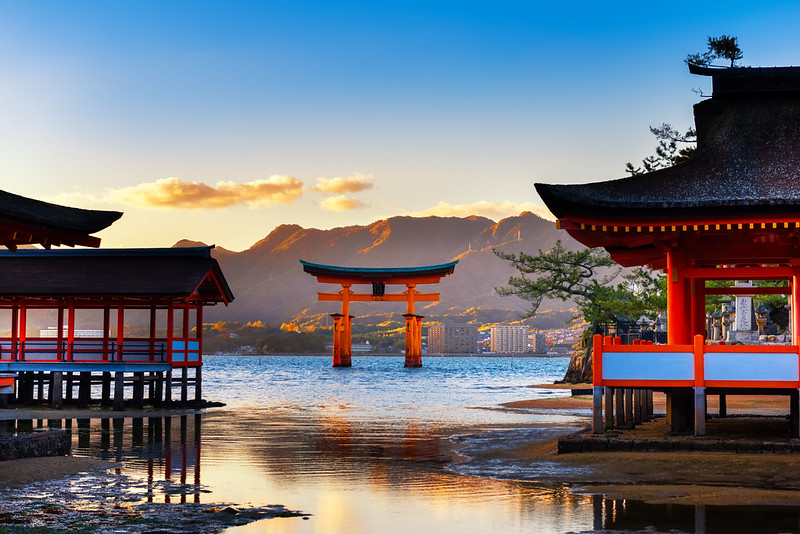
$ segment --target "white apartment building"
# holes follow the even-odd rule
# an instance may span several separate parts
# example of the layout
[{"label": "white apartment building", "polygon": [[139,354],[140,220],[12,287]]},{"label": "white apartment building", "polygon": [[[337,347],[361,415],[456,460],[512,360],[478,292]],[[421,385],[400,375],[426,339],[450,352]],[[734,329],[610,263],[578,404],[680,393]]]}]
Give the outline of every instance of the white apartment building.
[{"label": "white apartment building", "polygon": [[498,353],[523,353],[527,352],[528,333],[528,327],[524,325],[495,325],[491,327],[491,332],[490,351]]}]

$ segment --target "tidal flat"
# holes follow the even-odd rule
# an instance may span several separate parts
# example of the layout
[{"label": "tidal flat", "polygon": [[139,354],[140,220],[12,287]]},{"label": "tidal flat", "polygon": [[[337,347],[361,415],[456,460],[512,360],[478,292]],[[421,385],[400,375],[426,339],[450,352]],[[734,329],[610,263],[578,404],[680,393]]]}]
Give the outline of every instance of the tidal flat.
[{"label": "tidal flat", "polygon": [[[69,428],[73,437],[73,457],[65,461],[90,462],[78,473],[4,489],[0,501],[0,524],[3,531],[34,532],[167,532],[406,533],[412,530],[469,533],[644,531],[653,532],[796,532],[800,508],[791,504],[794,492],[785,493],[789,500],[751,507],[745,497],[732,506],[711,499],[677,500],[689,485],[682,483],[671,487],[664,479],[653,484],[663,497],[645,502],[598,468],[605,460],[584,455],[554,456],[554,438],[585,426],[590,411],[566,398],[570,391],[527,387],[561,378],[567,359],[441,358],[426,360],[422,369],[403,369],[402,358],[356,358],[351,369],[333,369],[325,358],[207,357],[205,396],[228,405],[195,413],[134,412],[108,419],[96,413],[63,412],[71,419],[52,419],[49,411],[32,410],[32,428]],[[616,459],[630,471],[649,471],[640,458]],[[670,472],[669,456],[653,472]],[[747,519],[764,512],[772,519],[758,522]],[[501,406],[527,400],[534,404]]]}]

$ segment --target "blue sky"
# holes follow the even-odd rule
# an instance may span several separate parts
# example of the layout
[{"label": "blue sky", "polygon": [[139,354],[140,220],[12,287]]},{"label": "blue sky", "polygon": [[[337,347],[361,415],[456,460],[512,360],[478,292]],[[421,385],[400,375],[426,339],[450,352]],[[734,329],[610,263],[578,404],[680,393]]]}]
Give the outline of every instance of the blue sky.
[{"label": "blue sky", "polygon": [[691,106],[701,98],[692,89],[711,90],[708,80],[689,75],[683,61],[687,53],[704,51],[707,36],[736,35],[744,52],[743,65],[800,65],[800,5],[794,2],[675,2],[663,5],[644,2],[312,2],[0,1],[0,106],[1,188],[19,194],[87,208],[122,210],[126,215],[101,235],[104,246],[167,246],[184,237],[239,250],[249,246],[283,222],[324,228],[367,223],[387,216],[413,214],[484,215],[494,219],[542,206],[532,187],[534,182],[571,183],[623,177],[625,164],[651,154],[655,143],[647,128],[667,121],[682,130],[692,124]]}]

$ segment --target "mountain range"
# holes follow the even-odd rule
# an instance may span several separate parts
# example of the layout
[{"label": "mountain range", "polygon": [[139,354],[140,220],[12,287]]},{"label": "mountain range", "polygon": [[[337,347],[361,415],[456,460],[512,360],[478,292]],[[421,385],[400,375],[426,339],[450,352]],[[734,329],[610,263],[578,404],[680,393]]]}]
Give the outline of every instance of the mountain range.
[{"label": "mountain range", "polygon": [[[440,284],[417,287],[421,292],[441,292],[439,303],[418,303],[417,313],[426,316],[426,320],[457,324],[466,322],[491,323],[519,321],[527,309],[527,303],[516,297],[497,296],[494,288],[505,284],[516,272],[508,262],[497,257],[492,250],[534,253],[551,248],[559,239],[568,248],[573,249],[581,246],[552,223],[528,212],[496,222],[484,217],[394,217],[361,226],[350,226],[323,230],[288,224],[279,226],[247,250],[236,252],[217,247],[211,252],[219,262],[236,299],[231,305],[207,308],[205,321],[261,321],[276,326],[284,322],[305,325],[329,324],[328,314],[339,311],[339,302],[317,302],[317,292],[337,292],[341,287],[328,284],[318,284],[316,279],[303,271],[299,259],[316,263],[356,267],[408,267],[438,264],[458,260],[454,273],[442,279]],[[352,304],[351,313],[360,321],[374,324],[387,320],[400,320],[405,308],[402,303],[369,302]],[[525,322],[539,328],[560,328],[571,315],[568,302],[545,301],[534,319]],[[174,246],[199,246],[201,242],[182,240]],[[387,292],[401,291],[398,286],[388,286]],[[370,291],[369,286],[353,288],[358,291]]]}]

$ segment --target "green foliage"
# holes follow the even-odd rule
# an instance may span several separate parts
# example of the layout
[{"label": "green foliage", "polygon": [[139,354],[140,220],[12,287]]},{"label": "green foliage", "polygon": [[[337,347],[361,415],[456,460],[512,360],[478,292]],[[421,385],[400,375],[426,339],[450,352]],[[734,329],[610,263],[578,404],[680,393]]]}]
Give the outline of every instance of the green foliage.
[{"label": "green foliage", "polygon": [[519,271],[520,275],[510,277],[507,286],[496,288],[499,295],[514,295],[530,302],[532,306],[525,317],[533,317],[544,298],[565,300],[574,299],[580,313],[587,322],[595,325],[607,322],[623,316],[635,318],[641,315],[653,316],[666,305],[666,298],[664,277],[644,268],[637,269],[623,278],[621,283],[612,286],[620,271],[607,252],[600,249],[566,250],[559,240],[551,250],[545,251],[540,250],[536,256],[521,252],[517,255],[494,251],[497,256],[509,262]]},{"label": "green foliage", "polygon": [[[689,160],[696,150],[696,131],[690,127],[685,134],[681,134],[669,124],[665,123],[657,127],[650,126],[650,131],[659,140],[655,150],[656,155],[643,158],[641,166],[635,167],[629,161],[626,165],[626,171],[632,176],[643,174],[682,163]],[[679,147],[679,144],[683,144],[687,146]]]},{"label": "green foliage", "polygon": [[320,332],[281,331],[270,334],[261,339],[257,342],[259,353],[267,354],[282,353],[292,353],[296,354],[309,353],[321,353],[326,351],[325,343],[330,340],[330,336]]},{"label": "green foliage", "polygon": [[744,56],[738,44],[738,37],[723,35],[715,38],[708,36],[708,48],[706,52],[691,54],[688,55],[685,61],[696,65],[705,66],[711,65],[711,62],[716,59],[724,59],[730,61],[730,67],[734,67],[739,60]]}]

